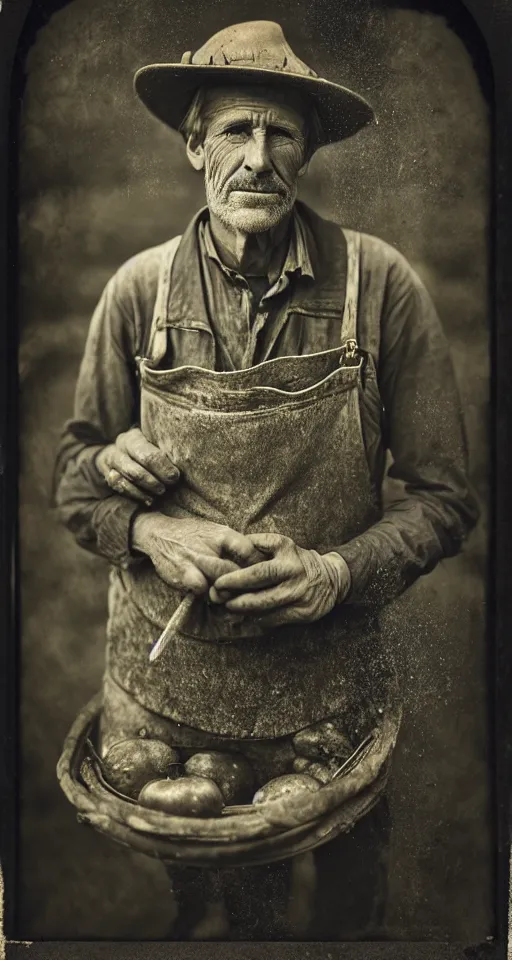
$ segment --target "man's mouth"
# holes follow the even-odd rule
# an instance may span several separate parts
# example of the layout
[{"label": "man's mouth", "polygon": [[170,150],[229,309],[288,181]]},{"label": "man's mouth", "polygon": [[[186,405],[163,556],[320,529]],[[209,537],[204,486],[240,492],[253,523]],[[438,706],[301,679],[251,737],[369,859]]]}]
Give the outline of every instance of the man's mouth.
[{"label": "man's mouth", "polygon": [[283,191],[277,187],[267,186],[263,187],[251,186],[239,186],[231,188],[230,193],[243,193],[278,196],[283,195]]},{"label": "man's mouth", "polygon": [[233,204],[248,207],[272,207],[282,201],[282,194],[274,191],[250,190],[249,189],[231,191],[230,197]]}]

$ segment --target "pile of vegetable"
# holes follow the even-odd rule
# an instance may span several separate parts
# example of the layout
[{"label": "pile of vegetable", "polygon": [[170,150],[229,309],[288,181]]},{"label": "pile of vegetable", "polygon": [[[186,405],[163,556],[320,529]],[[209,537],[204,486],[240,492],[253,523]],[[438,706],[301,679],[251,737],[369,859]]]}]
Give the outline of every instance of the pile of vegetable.
[{"label": "pile of vegetable", "polygon": [[211,817],[220,816],[225,806],[256,805],[288,796],[317,792],[323,784],[330,782],[353,751],[353,745],[338,725],[330,721],[323,721],[300,731],[292,739],[295,757],[291,771],[262,785],[257,783],[254,770],[248,759],[240,752],[205,750],[186,756],[186,752],[156,739],[144,738],[125,739],[114,744],[100,763],[102,775],[109,786],[118,793],[135,801],[147,808],[179,816]]}]

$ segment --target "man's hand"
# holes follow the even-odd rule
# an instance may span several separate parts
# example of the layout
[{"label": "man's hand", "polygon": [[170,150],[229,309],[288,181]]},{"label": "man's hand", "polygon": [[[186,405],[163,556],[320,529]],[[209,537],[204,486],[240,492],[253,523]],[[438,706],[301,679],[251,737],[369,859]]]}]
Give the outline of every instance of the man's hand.
[{"label": "man's hand", "polygon": [[114,491],[151,506],[155,496],[163,494],[167,486],[173,485],[178,481],[180,474],[178,469],[164,452],[147,440],[139,428],[133,428],[119,435],[114,443],[106,446],[96,457],[96,466],[108,484]]},{"label": "man's hand", "polygon": [[171,586],[184,592],[190,591],[198,595],[206,593],[213,582],[224,574],[236,571],[246,564],[260,560],[262,555],[255,547],[249,538],[223,525],[200,519],[174,519],[157,512],[140,514],[135,518],[132,531],[132,546],[147,555],[152,561],[158,575]]},{"label": "man's hand", "polygon": [[334,606],[346,597],[350,588],[350,572],[344,560],[337,553],[329,553],[322,556],[315,551],[300,548],[288,537],[272,534],[261,534],[248,537],[256,548],[268,556],[267,560],[255,564],[247,568],[227,573],[217,578],[210,592],[211,602],[224,603],[228,610],[257,617],[270,627],[287,623],[315,621],[330,612]]}]

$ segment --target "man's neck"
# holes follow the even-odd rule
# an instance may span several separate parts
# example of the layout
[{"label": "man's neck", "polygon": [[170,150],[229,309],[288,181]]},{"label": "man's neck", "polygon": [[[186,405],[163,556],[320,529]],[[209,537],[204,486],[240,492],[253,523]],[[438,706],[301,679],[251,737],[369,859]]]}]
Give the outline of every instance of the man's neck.
[{"label": "man's neck", "polygon": [[237,270],[242,276],[268,276],[272,273],[278,273],[288,251],[291,214],[271,230],[256,234],[248,234],[229,229],[212,213],[209,220],[215,244],[219,255],[228,268]]}]

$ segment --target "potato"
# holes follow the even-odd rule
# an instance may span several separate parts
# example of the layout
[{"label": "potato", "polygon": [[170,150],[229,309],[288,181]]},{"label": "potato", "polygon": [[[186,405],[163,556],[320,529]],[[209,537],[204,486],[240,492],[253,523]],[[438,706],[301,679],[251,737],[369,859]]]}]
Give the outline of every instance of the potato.
[{"label": "potato", "polygon": [[255,777],[252,767],[242,754],[231,753],[216,751],[206,751],[193,754],[185,764],[186,775],[195,775],[210,778],[217,784],[223,795],[226,804],[241,804],[250,802],[255,787]]},{"label": "potato", "polygon": [[293,746],[297,755],[316,761],[323,761],[333,758],[342,762],[350,756],[353,750],[353,746],[347,735],[333,721],[323,721],[298,732],[293,738]]},{"label": "potato", "polygon": [[332,774],[335,772],[336,766],[332,772],[328,766],[317,762],[311,764],[308,770],[309,775],[314,778],[322,784],[326,784],[330,782],[332,778]]},{"label": "potato", "polygon": [[170,772],[171,766],[179,761],[179,755],[177,751],[159,740],[134,738],[121,741],[113,745],[108,752],[102,762],[102,770],[106,781],[113,787],[124,795],[135,799],[144,785],[149,781],[165,776]]},{"label": "potato", "polygon": [[145,785],[139,794],[138,801],[142,806],[170,814],[181,816],[214,817],[220,814],[224,806],[224,799],[220,790],[216,783],[209,778],[196,776],[186,776],[181,779],[172,781],[167,779],[155,780]]},{"label": "potato", "polygon": [[307,771],[311,764],[311,762],[309,759],[302,757],[296,757],[293,763],[293,768],[294,772],[299,773],[303,773]]},{"label": "potato", "polygon": [[283,798],[287,796],[294,797],[304,793],[317,792],[320,788],[319,783],[312,777],[303,773],[297,773],[281,776],[270,781],[258,790],[253,797],[253,804],[258,804]]}]

